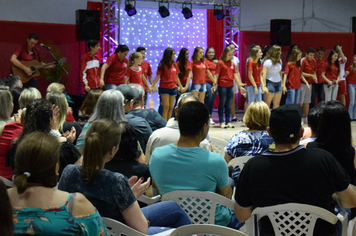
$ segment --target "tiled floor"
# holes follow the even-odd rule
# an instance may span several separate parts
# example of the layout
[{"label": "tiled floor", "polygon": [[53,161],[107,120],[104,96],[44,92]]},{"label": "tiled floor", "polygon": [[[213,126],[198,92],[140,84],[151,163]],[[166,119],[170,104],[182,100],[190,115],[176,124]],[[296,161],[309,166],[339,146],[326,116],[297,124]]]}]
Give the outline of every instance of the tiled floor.
[{"label": "tiled floor", "polygon": [[[219,126],[219,122],[218,115],[217,111],[213,111],[212,117],[215,123],[217,123],[213,126],[210,126],[209,135],[215,137],[221,138],[227,141],[229,141],[233,134],[234,134],[239,131],[243,130],[248,129],[243,122],[232,122],[235,126],[235,128],[225,129],[221,129]],[[356,149],[356,123],[351,123],[352,135],[352,144]],[[236,116],[239,120],[243,120],[244,111],[237,111]]]}]

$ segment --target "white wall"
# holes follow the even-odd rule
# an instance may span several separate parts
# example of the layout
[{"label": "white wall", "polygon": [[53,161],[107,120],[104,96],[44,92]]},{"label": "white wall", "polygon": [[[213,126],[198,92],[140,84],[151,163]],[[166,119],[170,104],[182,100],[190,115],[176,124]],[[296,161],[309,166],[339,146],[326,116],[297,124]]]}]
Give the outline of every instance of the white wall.
[{"label": "white wall", "polygon": [[[269,31],[270,23],[270,19],[292,19],[292,31],[302,31],[303,1],[305,2],[305,8],[304,12],[305,18],[304,32],[349,32],[350,22],[350,18],[356,15],[356,9],[355,0],[262,0],[241,0],[241,10],[242,30],[248,30]],[[87,1],[83,0],[0,0],[0,20],[13,21],[43,22],[54,23],[75,24],[75,10],[80,9],[86,9]],[[158,7],[158,2],[138,2],[138,5],[143,6]],[[169,8],[180,8],[182,4],[171,3]],[[199,8],[193,4],[193,8]]]}]

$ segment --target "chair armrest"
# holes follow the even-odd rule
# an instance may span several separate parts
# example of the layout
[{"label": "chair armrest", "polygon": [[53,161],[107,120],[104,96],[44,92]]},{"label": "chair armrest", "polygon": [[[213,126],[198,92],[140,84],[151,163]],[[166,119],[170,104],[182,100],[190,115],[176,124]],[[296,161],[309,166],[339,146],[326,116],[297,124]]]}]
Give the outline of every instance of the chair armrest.
[{"label": "chair armrest", "polygon": [[151,198],[146,196],[147,195],[142,195],[138,197],[137,200],[146,204],[151,204],[161,201],[161,195],[157,195],[152,197]]}]

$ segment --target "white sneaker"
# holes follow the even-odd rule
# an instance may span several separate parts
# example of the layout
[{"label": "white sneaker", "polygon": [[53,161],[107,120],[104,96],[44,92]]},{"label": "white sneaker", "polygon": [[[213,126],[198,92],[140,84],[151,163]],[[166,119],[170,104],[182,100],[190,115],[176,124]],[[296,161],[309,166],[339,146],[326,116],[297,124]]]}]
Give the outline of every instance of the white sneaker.
[{"label": "white sneaker", "polygon": [[211,125],[215,125],[215,123],[211,117],[209,120],[209,124]]}]

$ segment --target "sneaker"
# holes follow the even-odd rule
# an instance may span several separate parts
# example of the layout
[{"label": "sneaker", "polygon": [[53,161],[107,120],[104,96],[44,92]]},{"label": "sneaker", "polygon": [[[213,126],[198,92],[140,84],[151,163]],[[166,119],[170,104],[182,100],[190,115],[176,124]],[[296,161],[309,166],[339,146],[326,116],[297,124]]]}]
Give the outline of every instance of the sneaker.
[{"label": "sneaker", "polygon": [[211,125],[215,125],[215,123],[211,117],[209,120],[209,124]]},{"label": "sneaker", "polygon": [[224,124],[226,123],[220,123],[220,128],[225,129],[228,127]]},{"label": "sneaker", "polygon": [[238,120],[236,116],[231,119],[232,122],[236,122]]},{"label": "sneaker", "polygon": [[229,123],[225,126],[228,128],[235,128],[235,126],[230,123]]}]

